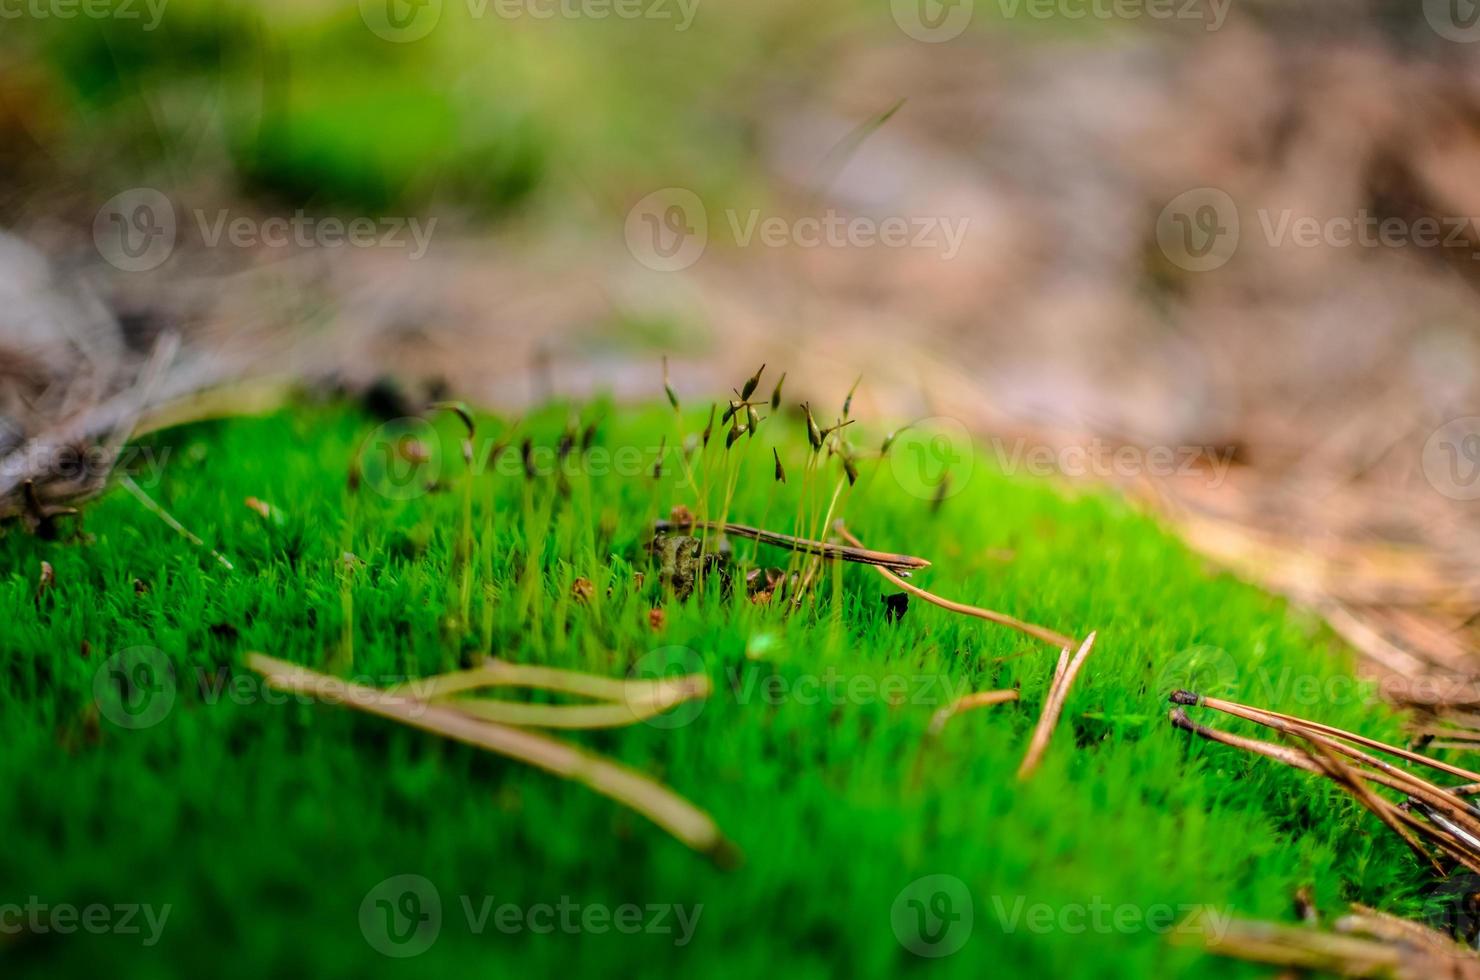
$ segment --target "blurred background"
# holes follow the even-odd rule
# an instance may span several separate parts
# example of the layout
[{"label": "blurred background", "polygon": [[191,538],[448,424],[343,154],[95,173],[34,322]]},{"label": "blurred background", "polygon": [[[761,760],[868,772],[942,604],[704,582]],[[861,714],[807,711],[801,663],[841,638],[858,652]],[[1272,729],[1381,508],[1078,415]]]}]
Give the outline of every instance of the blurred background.
[{"label": "blurred background", "polygon": [[999,450],[1013,436],[1056,448],[1102,444],[1234,460],[1234,471],[1089,467],[1144,494],[1209,555],[1320,609],[1383,670],[1466,677],[1480,593],[1473,502],[1480,494],[1480,223],[1480,8],[1470,0],[771,0],[217,0],[3,0],[0,20],[0,449],[15,448],[134,384],[163,335],[182,338],[157,397],[259,377],[288,378],[329,391],[393,390],[410,405],[442,392],[497,408],[606,391],[625,401],[660,398],[659,356],[669,355],[680,392],[716,398],[741,364],[785,364],[790,397],[836,401],[860,374],[859,404],[876,416],[952,418]]}]

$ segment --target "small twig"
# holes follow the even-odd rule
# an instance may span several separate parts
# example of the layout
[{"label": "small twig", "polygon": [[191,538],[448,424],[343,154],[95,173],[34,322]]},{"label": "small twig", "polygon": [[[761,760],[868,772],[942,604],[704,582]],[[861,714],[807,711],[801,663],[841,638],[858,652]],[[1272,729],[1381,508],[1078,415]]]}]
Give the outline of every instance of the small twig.
[{"label": "small twig", "polygon": [[155,501],[127,474],[122,474],[119,483],[146,508],[168,526],[196,546],[206,549],[222,566],[229,570],[234,570],[233,564],[221,554],[205,545],[204,541],[186,528]]},{"label": "small twig", "polygon": [[627,767],[543,735],[466,716],[449,707],[355,684],[254,652],[247,657],[247,665],[264,675],[271,686],[348,707],[518,760],[580,784],[638,812],[696,851],[720,858],[732,848],[710,816],[668,788]]},{"label": "small twig", "polygon": [[974,709],[1019,700],[1019,692],[1015,689],[976,692],[960,697],[935,712],[929,724],[928,735],[938,736],[950,720],[955,716]]},{"label": "small twig", "polygon": [[700,521],[683,523],[660,519],[655,524],[655,532],[659,534],[696,529],[707,531],[714,531],[823,558],[846,561],[906,572],[930,567],[930,561],[913,556],[873,551],[860,546],[846,547],[733,523],[705,522]]},{"label": "small twig", "polygon": [[1097,633],[1091,632],[1070,661],[1066,662],[1068,647],[1062,650],[1053,682],[1050,687],[1044,707],[1027,752],[1017,773],[1018,780],[1025,780],[1031,776],[1040,762],[1059,719],[1068,692],[1080,668],[1092,650]]},{"label": "small twig", "polygon": [[[953,612],[974,617],[1005,626],[1060,648],[1076,646],[1075,640],[1050,629],[1020,620],[1006,614],[957,602],[940,597],[908,582],[881,566],[876,566],[876,570],[891,583],[925,601]],[[834,530],[853,547],[862,547],[862,542],[848,530],[841,520],[834,523]]]}]

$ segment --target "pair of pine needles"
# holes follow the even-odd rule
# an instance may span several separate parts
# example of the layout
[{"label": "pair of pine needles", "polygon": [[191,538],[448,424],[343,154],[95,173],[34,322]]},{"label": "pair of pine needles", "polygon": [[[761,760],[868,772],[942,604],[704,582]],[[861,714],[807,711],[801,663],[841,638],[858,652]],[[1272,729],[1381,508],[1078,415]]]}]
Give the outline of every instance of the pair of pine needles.
[{"label": "pair of pine needles", "polygon": [[[477,668],[420,679],[389,689],[371,688],[258,653],[248,654],[247,664],[275,688],[328,703],[337,704],[510,758],[578,783],[642,815],[687,846],[723,864],[734,860],[738,853],[707,813],[653,778],[605,757],[531,729],[580,729],[620,727],[641,722],[688,701],[705,698],[712,692],[708,675],[700,674],[651,680],[616,679],[558,669],[493,662]],[[524,688],[589,698],[592,704],[544,705],[472,697],[473,692],[489,688]]]}]

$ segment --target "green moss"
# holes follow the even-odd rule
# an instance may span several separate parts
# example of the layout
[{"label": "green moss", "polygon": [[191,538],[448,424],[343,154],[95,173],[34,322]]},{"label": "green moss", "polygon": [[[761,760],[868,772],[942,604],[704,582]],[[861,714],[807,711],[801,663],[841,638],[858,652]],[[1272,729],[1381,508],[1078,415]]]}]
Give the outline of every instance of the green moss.
[{"label": "green moss", "polygon": [[[522,478],[517,446],[475,484],[468,617],[463,619],[458,547],[463,487],[455,419],[437,421],[440,492],[390,500],[372,462],[352,503],[345,486],[350,457],[376,424],[350,410],[302,407],[270,418],[199,426],[154,437],[146,447],[167,461],[151,492],[183,522],[236,563],[229,573],[115,491],[88,510],[85,545],[6,536],[1,583],[0,793],[0,902],[172,904],[157,946],[130,935],[25,935],[0,948],[9,976],[164,976],[552,974],[849,975],[869,978],[930,971],[1088,977],[1255,975],[1253,969],[1203,956],[1139,925],[1154,905],[1211,905],[1221,914],[1286,918],[1294,888],[1309,881],[1328,909],[1348,898],[1407,909],[1422,876],[1401,843],[1325,784],[1170,729],[1163,690],[1181,652],[1208,644],[1226,652],[1217,681],[1244,698],[1380,734],[1397,732],[1395,720],[1337,680],[1350,665],[1312,620],[1208,567],[1124,501],[997,473],[984,457],[956,464],[957,493],[937,512],[908,490],[910,472],[868,459],[845,513],[868,544],[931,557],[922,585],[1071,633],[1101,632],[1039,773],[1025,785],[1014,779],[1056,652],[1017,634],[916,603],[898,624],[885,620],[882,581],[862,567],[823,576],[817,601],[791,614],[724,595],[714,578],[686,605],[663,599],[643,548],[644,526],[675,503],[696,504],[672,456],[660,481],[645,475],[655,450],[704,425],[697,406],[680,432],[668,411],[602,411],[594,449],[564,477]],[[240,661],[250,649],[320,667],[345,664],[345,610],[352,608],[353,675],[381,682],[444,670],[485,645],[509,660],[623,675],[663,648],[684,647],[713,677],[717,691],[691,722],[570,736],[666,781],[712,814],[745,855],[741,867],[723,872],[608,800],[530,769],[330,706],[266,703]],[[692,942],[677,948],[674,934],[588,934],[476,931],[462,900],[481,905],[703,904]],[[805,465],[801,423],[783,416],[735,446],[744,457],[731,518],[789,528]],[[441,894],[441,934],[424,955],[385,959],[361,933],[361,904],[377,883],[399,874],[423,875]],[[890,911],[912,881],[939,873],[960,879],[975,912],[961,951],[936,961],[915,957],[897,939]],[[179,681],[158,723],[131,729],[99,716],[94,683],[112,656],[133,647],[159,652]],[[925,726],[952,693],[1018,685],[1023,701],[961,716],[931,745]],[[555,447],[573,409],[557,405],[525,424],[537,446]],[[56,586],[37,599],[35,575],[42,559],[55,566]],[[771,482],[773,441],[791,474],[783,488]],[[577,575],[597,585],[589,605],[569,598]],[[266,521],[242,501],[267,500],[281,515]],[[484,419],[480,441],[497,442],[503,424]],[[831,494],[837,460],[811,495]],[[667,611],[661,633],[648,623],[652,607]],[[345,549],[367,564],[346,573]]]}]

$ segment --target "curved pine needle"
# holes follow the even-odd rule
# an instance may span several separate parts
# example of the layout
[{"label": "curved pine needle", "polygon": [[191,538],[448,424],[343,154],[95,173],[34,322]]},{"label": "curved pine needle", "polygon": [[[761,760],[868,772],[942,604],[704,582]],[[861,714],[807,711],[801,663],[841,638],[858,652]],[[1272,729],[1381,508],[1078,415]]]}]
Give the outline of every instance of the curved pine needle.
[{"label": "curved pine needle", "polygon": [[581,784],[643,815],[691,848],[721,861],[734,850],[710,816],[665,786],[622,765],[544,735],[469,717],[451,708],[351,683],[255,652],[247,657],[248,666],[264,675],[270,686],[333,703],[341,703],[360,711],[512,758]]},{"label": "curved pine needle", "polygon": [[950,720],[957,715],[979,708],[1012,701],[1017,701],[1020,695],[1017,689],[1007,689],[976,692],[958,698],[935,712],[929,724],[928,735],[938,736]]},{"label": "curved pine needle", "polygon": [[440,702],[465,714],[487,721],[522,727],[572,729],[612,728],[629,726],[657,716],[684,702],[707,697],[711,689],[708,675],[696,675],[691,678],[676,678],[677,683],[661,688],[652,693],[617,701],[577,705],[533,704],[481,698],[455,698]]},{"label": "curved pine needle", "polygon": [[507,663],[500,660],[492,660],[474,668],[415,679],[390,688],[392,692],[423,700],[437,700],[488,687],[522,687],[591,698],[606,701],[628,701],[646,698],[665,688],[681,682],[692,686],[704,675],[653,679],[635,679],[615,678],[551,667]]},{"label": "curved pine needle", "polygon": [[[957,602],[940,597],[908,582],[881,566],[876,566],[876,570],[891,583],[924,601],[945,609],[1005,626],[1060,648],[1075,646],[1076,640],[1047,628],[1021,620],[1006,614]],[[840,519],[834,525],[835,531],[851,545],[862,548],[862,542],[847,529]]]}]

